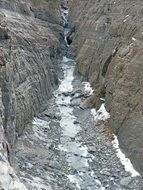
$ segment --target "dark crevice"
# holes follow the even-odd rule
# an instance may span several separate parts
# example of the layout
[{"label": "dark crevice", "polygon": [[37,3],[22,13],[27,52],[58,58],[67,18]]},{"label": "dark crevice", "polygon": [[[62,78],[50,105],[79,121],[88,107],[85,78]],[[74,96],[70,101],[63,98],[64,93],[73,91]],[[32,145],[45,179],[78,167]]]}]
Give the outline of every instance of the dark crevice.
[{"label": "dark crevice", "polygon": [[105,77],[108,67],[111,62],[112,58],[112,55],[110,55],[104,64],[102,71],[102,76]]},{"label": "dark crevice", "polygon": [[72,39],[71,41],[70,37],[67,37],[67,44],[70,45],[72,44]]},{"label": "dark crevice", "polygon": [[118,50],[117,47],[112,54],[108,57],[103,66],[102,72],[102,76],[105,77],[107,71],[110,63],[111,63],[112,59],[116,54]]}]

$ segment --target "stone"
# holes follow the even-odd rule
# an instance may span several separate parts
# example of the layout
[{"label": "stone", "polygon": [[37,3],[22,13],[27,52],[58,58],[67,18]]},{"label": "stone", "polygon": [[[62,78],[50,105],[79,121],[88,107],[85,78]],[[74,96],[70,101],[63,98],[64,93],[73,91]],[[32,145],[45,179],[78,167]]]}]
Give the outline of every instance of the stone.
[{"label": "stone", "polygon": [[71,96],[71,92],[63,92],[62,94],[65,96]]},{"label": "stone", "polygon": [[76,121],[72,122],[75,124],[80,124],[80,122]]},{"label": "stone", "polygon": [[129,187],[129,185],[131,182],[132,178],[130,177],[125,177],[121,179],[120,184],[124,187]]},{"label": "stone", "polygon": [[127,47],[123,47],[120,51],[120,56],[123,57],[127,55],[130,51],[130,46],[125,46]]}]

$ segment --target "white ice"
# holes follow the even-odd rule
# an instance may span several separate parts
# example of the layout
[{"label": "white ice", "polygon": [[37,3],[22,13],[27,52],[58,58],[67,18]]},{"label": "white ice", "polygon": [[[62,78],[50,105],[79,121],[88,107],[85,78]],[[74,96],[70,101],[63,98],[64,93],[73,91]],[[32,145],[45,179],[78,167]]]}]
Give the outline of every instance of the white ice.
[{"label": "white ice", "polygon": [[73,175],[69,175],[66,177],[68,177],[71,183],[75,184],[78,189],[81,190],[80,181],[80,180],[77,176]]},{"label": "white ice", "polygon": [[133,41],[137,41],[137,39],[133,37],[132,38]]},{"label": "white ice", "polygon": [[64,79],[61,83],[59,87],[59,91],[62,92],[71,92],[73,89],[72,82],[74,77],[73,76],[73,70],[71,69],[67,69],[70,67],[67,65],[63,66],[65,67],[64,72]]},{"label": "white ice", "polygon": [[[127,158],[125,156],[122,152],[119,147],[119,142],[117,138],[118,137],[114,135],[114,140],[112,142],[114,148],[116,149],[117,155],[120,160],[126,171],[130,172],[132,177],[139,176],[140,174],[136,171],[131,163],[131,161]],[[92,109],[91,112],[93,116],[95,121],[98,122],[99,120],[103,120],[104,121],[109,118],[110,118],[110,114],[106,111],[105,106],[105,104],[102,104],[100,108],[96,113],[96,110],[94,109]]]},{"label": "white ice", "polygon": [[62,62],[66,63],[70,61],[74,62],[73,61],[73,59],[68,58],[65,56],[63,56]]},{"label": "white ice", "polygon": [[117,138],[118,137],[114,135],[114,140],[112,142],[113,146],[116,150],[116,153],[122,164],[127,172],[130,172],[132,177],[139,176],[141,175],[134,169],[134,168],[130,160],[127,158],[126,157],[123,153],[119,147],[119,142]]},{"label": "white ice", "polygon": [[87,96],[88,96],[92,95],[94,91],[91,86],[89,82],[83,82],[82,84],[84,85],[84,89]]},{"label": "white ice", "polygon": [[102,104],[98,111],[94,110],[96,109],[91,109],[91,113],[93,116],[95,121],[97,122],[101,120],[104,121],[108,119],[109,117],[110,119],[110,114],[106,111],[105,106],[105,104]]},{"label": "white ice", "polygon": [[60,144],[59,146],[58,144],[58,150],[60,150],[66,152],[68,151],[66,150],[68,149],[64,148],[64,146]]}]

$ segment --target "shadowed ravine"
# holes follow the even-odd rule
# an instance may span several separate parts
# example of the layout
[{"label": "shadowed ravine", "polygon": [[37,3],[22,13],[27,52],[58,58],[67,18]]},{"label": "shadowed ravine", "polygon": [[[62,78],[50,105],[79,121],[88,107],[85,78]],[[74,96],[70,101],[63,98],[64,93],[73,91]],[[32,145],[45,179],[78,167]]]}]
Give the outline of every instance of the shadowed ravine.
[{"label": "shadowed ravine", "polygon": [[[17,169],[16,168],[19,177],[29,190],[74,190],[78,189],[85,190],[104,190],[109,189],[113,190],[126,189],[141,189],[142,183],[138,174],[133,177],[130,172],[125,171],[124,167],[116,155],[116,150],[113,146],[112,139],[110,139],[102,125],[102,120],[109,118],[109,114],[104,109],[104,104],[102,105],[100,110],[96,114],[95,110],[81,108],[82,103],[92,94],[92,89],[88,82],[82,82],[79,75],[75,71],[76,64],[74,60],[67,57],[65,52],[61,64],[61,73],[59,72],[60,85],[58,89],[54,91],[53,96],[48,102],[47,108],[34,119],[32,124],[30,124],[25,129],[22,136],[18,140],[16,146],[16,160],[18,164]],[[63,8],[61,11],[63,20],[63,24],[65,28],[65,35],[66,51],[68,51],[68,46],[66,38],[68,22],[67,24],[68,10]]]}]

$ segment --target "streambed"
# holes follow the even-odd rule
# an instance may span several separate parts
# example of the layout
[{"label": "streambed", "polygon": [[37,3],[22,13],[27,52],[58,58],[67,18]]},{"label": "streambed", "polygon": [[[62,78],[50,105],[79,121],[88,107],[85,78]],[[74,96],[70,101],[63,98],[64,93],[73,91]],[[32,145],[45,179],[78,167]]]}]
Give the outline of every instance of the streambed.
[{"label": "streambed", "polygon": [[[104,104],[96,114],[96,111],[92,109],[81,109],[81,104],[94,92],[90,86],[89,83],[81,81],[79,76],[75,72],[76,61],[69,58],[64,54],[61,63],[62,77],[59,77],[60,81],[60,84],[58,89],[54,91],[53,96],[48,102],[47,108],[35,118],[31,124],[27,127],[22,135],[17,142],[16,151],[17,149],[16,157],[18,165],[17,170],[19,177],[29,190],[104,190],[109,189],[113,190],[126,189],[141,189],[142,185],[141,179],[137,176],[132,177],[130,172],[125,171],[124,167],[121,163],[119,158],[116,155],[116,150],[113,146],[112,141],[107,134],[105,129],[102,126],[102,120],[104,121],[110,116],[105,110]],[[63,25],[68,26],[68,9],[62,11]],[[65,42],[68,49],[66,37],[68,30],[66,27],[65,34]]]}]

